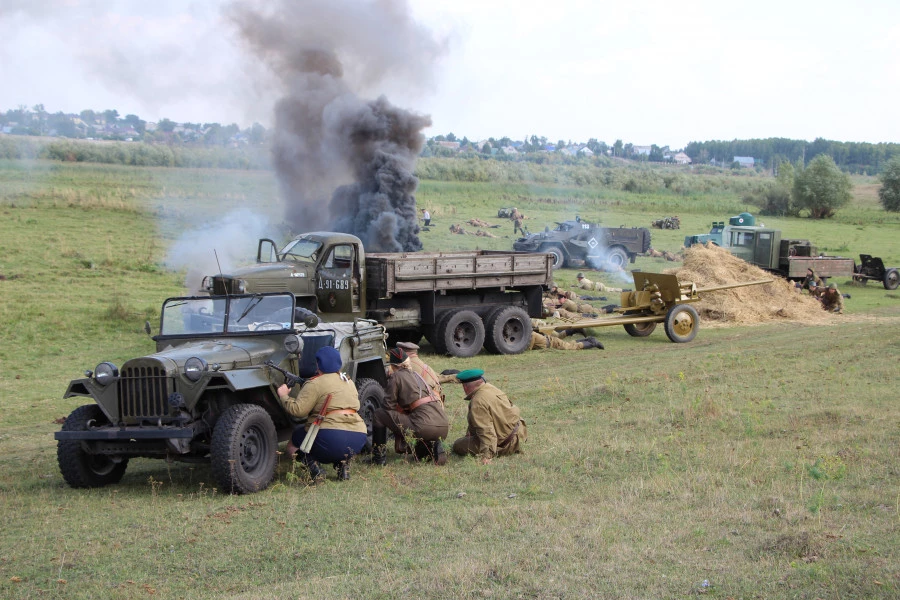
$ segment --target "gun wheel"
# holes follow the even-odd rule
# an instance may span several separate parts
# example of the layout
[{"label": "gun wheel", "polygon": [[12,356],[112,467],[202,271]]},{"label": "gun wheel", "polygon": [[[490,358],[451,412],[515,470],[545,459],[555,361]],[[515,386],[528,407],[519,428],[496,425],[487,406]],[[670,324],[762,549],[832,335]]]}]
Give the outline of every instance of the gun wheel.
[{"label": "gun wheel", "polygon": [[641,323],[632,323],[624,324],[623,327],[628,334],[633,337],[645,337],[650,335],[655,330],[657,323],[655,322],[643,322]]},{"label": "gun wheel", "polygon": [[693,340],[699,329],[699,315],[693,307],[683,304],[679,304],[670,308],[667,313],[665,318],[664,325],[665,331],[670,340],[675,343],[685,343]]},{"label": "gun wheel", "polygon": [[900,272],[895,268],[891,268],[886,271],[884,275],[883,284],[884,288],[888,290],[893,290],[897,289],[900,284]]}]

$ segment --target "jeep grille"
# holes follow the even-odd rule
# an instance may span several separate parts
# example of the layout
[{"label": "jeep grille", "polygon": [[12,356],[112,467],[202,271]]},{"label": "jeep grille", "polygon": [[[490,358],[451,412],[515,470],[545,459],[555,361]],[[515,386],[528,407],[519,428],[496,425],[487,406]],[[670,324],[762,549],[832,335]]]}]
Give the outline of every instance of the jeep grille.
[{"label": "jeep grille", "polygon": [[170,417],[168,397],[173,390],[171,380],[166,375],[165,369],[160,366],[130,366],[123,369],[118,383],[119,413],[122,421],[129,422]]}]

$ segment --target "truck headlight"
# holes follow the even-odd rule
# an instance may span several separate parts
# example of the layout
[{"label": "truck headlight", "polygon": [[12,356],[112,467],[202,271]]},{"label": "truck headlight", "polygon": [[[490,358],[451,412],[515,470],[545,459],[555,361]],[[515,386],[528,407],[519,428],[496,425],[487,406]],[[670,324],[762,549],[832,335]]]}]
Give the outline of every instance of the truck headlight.
[{"label": "truck headlight", "polygon": [[233,279],[233,293],[242,294],[246,292],[246,281],[242,279]]},{"label": "truck headlight", "polygon": [[94,371],[94,378],[97,383],[103,386],[105,386],[113,382],[118,378],[119,374],[118,368],[112,362],[105,362],[98,364]]},{"label": "truck headlight", "polygon": [[192,382],[196,382],[200,380],[208,368],[207,362],[201,358],[197,357],[191,357],[185,361],[184,372],[185,377]]},{"label": "truck headlight", "polygon": [[298,335],[288,335],[285,339],[284,344],[284,348],[288,353],[293,354],[301,354],[304,344],[302,337]]}]

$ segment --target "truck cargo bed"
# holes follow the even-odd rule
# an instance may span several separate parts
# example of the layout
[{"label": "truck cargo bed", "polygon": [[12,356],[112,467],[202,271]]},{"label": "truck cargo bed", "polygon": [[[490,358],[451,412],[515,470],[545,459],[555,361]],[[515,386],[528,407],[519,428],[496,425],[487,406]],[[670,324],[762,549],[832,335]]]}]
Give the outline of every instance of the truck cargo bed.
[{"label": "truck cargo bed", "polygon": [[461,251],[457,252],[429,252],[368,254],[366,258],[367,292],[382,298],[388,298],[397,293],[464,290],[495,288],[501,289],[522,286],[549,285],[552,280],[552,259],[549,255],[520,252],[490,251]]}]

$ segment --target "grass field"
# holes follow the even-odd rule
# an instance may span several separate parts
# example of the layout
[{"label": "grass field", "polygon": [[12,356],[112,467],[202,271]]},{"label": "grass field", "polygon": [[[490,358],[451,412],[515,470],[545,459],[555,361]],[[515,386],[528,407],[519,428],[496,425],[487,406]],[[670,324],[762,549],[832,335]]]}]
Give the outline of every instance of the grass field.
[{"label": "grass field", "polygon": [[[355,463],[351,482],[305,487],[282,458],[274,486],[258,494],[233,498],[215,490],[208,466],[135,459],[120,485],[91,491],[69,489],[58,472],[52,434],[78,401],[61,399],[68,381],[105,359],[118,363],[153,349],[142,322],[156,319],[164,297],[182,294],[184,276],[163,266],[168,247],[180,234],[246,204],[277,217],[271,173],[152,169],[40,163],[0,163],[0,515],[0,596],[7,598],[398,598],[641,598],[706,596],[722,598],[894,598],[900,595],[900,406],[897,402],[900,296],[875,285],[849,288],[848,316],[820,328],[787,324],[737,328],[703,328],[691,344],[673,345],[659,332],[641,340],[609,327],[600,333],[607,350],[530,352],[517,357],[429,358],[435,369],[479,367],[521,407],[531,435],[524,454],[485,465],[453,458],[446,468],[401,463],[393,456],[384,470]],[[608,224],[640,226],[672,212],[683,218],[680,232],[654,232],[654,247],[675,250],[683,237],[744,209],[738,193],[711,193],[697,204],[664,193],[638,195],[611,190],[423,181],[418,198],[435,216],[436,226],[422,236],[427,249],[510,247],[512,226],[495,218],[497,207],[516,205],[528,215],[532,231],[576,213]],[[876,206],[868,181],[858,181],[856,203],[835,221],[765,220],[850,256],[867,251],[900,266],[900,228]],[[446,228],[474,216],[504,224],[498,239],[451,235]],[[464,433],[466,407],[459,385],[447,389],[452,438]],[[650,271],[672,265],[644,257],[635,265]],[[576,271],[564,270],[558,280],[570,284]]]}]

